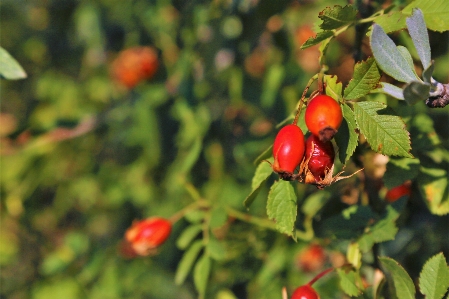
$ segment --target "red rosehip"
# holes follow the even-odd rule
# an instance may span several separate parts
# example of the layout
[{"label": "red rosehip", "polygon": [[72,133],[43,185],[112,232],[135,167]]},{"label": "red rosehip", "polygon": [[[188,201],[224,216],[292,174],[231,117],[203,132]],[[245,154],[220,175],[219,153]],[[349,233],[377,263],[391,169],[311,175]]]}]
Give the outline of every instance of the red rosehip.
[{"label": "red rosehip", "polygon": [[321,269],[324,265],[326,259],[326,255],[323,247],[317,244],[312,244],[300,252],[297,257],[297,263],[300,269],[305,272],[313,272]]},{"label": "red rosehip", "polygon": [[140,81],[151,78],[156,72],[158,68],[158,56],[156,50],[151,47],[134,47],[122,51],[113,62],[111,66],[111,73],[115,80],[128,88],[132,88],[137,85]]},{"label": "red rosehip", "polygon": [[335,152],[332,143],[329,141],[324,142],[320,141],[318,137],[312,134],[307,138],[306,143],[306,148],[305,155],[306,159],[310,159],[308,163],[308,168],[313,175],[316,181],[321,181],[325,176],[327,172],[331,169],[334,162]]},{"label": "red rosehip", "polygon": [[397,186],[389,190],[388,191],[385,196],[386,201],[390,202],[390,203],[394,202],[403,196],[408,196],[411,194],[410,183],[404,183],[404,184]]},{"label": "red rosehip", "polygon": [[305,114],[305,122],[310,132],[315,135],[318,136],[321,141],[327,141],[333,138],[341,124],[343,117],[342,111],[337,101],[330,97],[326,95],[319,95],[315,97],[308,103]]},{"label": "red rosehip", "polygon": [[153,217],[140,221],[134,222],[132,226],[126,231],[125,236],[126,241],[130,244],[133,250],[139,255],[143,256],[147,255],[154,249],[163,244],[170,235],[172,226],[171,222],[163,218],[159,217]]},{"label": "red rosehip", "polygon": [[310,285],[306,284],[297,288],[292,295],[291,299],[319,299],[319,296],[315,290]]},{"label": "red rosehip", "polygon": [[301,130],[298,126],[294,124],[289,124],[291,125],[284,126],[278,133],[274,141],[273,150],[274,161],[273,166],[273,170],[276,172],[281,173],[285,172],[292,173],[295,169],[301,162],[303,158],[305,149],[304,140],[304,136]]}]

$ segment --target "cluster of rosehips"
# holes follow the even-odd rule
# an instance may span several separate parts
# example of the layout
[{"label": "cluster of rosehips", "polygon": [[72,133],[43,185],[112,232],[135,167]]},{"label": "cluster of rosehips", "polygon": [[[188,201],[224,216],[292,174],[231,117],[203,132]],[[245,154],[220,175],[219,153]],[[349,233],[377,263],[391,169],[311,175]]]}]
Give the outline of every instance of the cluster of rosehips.
[{"label": "cluster of rosehips", "polygon": [[157,248],[163,244],[166,241],[170,234],[172,229],[172,224],[169,220],[159,217],[151,217],[140,221],[135,221],[129,229],[125,233],[125,239],[122,248],[122,254],[127,257],[134,257],[138,255],[143,256],[152,255],[156,253]]},{"label": "cluster of rosehips", "polygon": [[[283,127],[278,133],[274,141],[273,150],[274,161],[272,165],[273,170],[279,174],[282,179],[287,180],[296,180],[315,185],[319,188],[325,187],[338,180],[338,176],[332,177],[335,154],[334,148],[331,141],[340,126],[343,119],[342,111],[338,102],[332,98],[323,94],[319,94],[311,99],[306,108],[305,115],[305,122],[311,134],[306,141],[303,133],[299,127],[295,124],[291,124]],[[294,172],[299,166],[299,173]]]},{"label": "cluster of rosehips", "polygon": [[112,63],[111,68],[111,72],[114,80],[128,88],[133,88],[140,82],[144,80],[149,79],[154,76],[158,68],[158,55],[156,50],[152,47],[134,47],[121,51]]}]

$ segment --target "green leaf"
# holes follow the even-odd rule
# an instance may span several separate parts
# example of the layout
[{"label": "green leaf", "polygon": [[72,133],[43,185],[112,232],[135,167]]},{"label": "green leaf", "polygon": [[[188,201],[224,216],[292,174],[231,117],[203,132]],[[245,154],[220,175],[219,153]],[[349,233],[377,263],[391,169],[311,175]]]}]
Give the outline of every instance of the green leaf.
[{"label": "green leaf", "polygon": [[269,219],[276,221],[276,228],[279,232],[284,233],[288,235],[293,237],[294,226],[296,218],[297,212],[297,199],[293,188],[290,182],[281,180],[275,182],[272,186],[268,195],[267,206],[267,212]]},{"label": "green leaf", "polygon": [[361,294],[363,287],[360,276],[356,271],[352,271],[344,272],[346,271],[338,267],[337,272],[340,279],[340,286],[345,293],[350,296],[356,296],[360,294]]},{"label": "green leaf", "polygon": [[195,224],[187,227],[178,238],[176,242],[176,244],[178,248],[183,250],[187,248],[197,235],[201,232],[202,228],[202,224]]},{"label": "green leaf", "polygon": [[363,235],[359,238],[358,243],[362,252],[366,252],[370,250],[375,243],[379,243],[391,240],[395,240],[394,239],[398,231],[398,229],[395,223],[400,214],[390,204],[387,208],[387,212],[384,217],[375,222],[375,224],[367,227]]},{"label": "green leaf", "polygon": [[344,98],[349,100],[354,99],[358,99],[366,95],[373,89],[378,85],[381,76],[375,60],[375,59],[371,57],[364,61],[360,62],[355,65],[354,70],[353,77],[346,87],[344,91]]},{"label": "green leaf", "polygon": [[406,271],[394,260],[390,258],[386,257],[380,257],[379,260],[385,269],[390,275],[389,280],[393,283],[395,291],[397,298],[404,299],[415,299],[415,287],[412,280]]},{"label": "green leaf", "polygon": [[6,79],[11,80],[23,79],[27,77],[27,75],[23,69],[20,65],[4,48],[0,47],[0,76]]},{"label": "green leaf", "polygon": [[419,281],[419,285],[421,293],[425,295],[429,299],[438,299],[442,298],[447,291],[449,287],[449,269],[444,256],[443,253],[439,253],[428,260],[425,264],[420,274]]},{"label": "green leaf", "polygon": [[[228,215],[225,208],[221,205],[217,205],[214,209],[212,209],[210,218],[210,227],[211,229],[215,229],[221,227],[227,222],[228,216]],[[228,188],[229,191],[232,188]]]},{"label": "green leaf", "polygon": [[323,79],[324,82],[326,87],[326,95],[338,100],[342,95],[342,83],[338,81],[338,77],[334,75],[325,75]]},{"label": "green leaf", "polygon": [[350,107],[346,104],[341,105],[343,113],[344,119],[338,131],[338,132],[335,136],[335,140],[339,150],[338,152],[340,161],[344,164],[348,161],[354,152],[358,144],[358,135],[356,131],[357,129],[354,113]]},{"label": "green leaf", "polygon": [[320,33],[319,31],[315,37],[310,37],[301,47],[301,49],[305,49],[309,47],[313,46],[333,36],[335,32],[331,31],[321,31]]},{"label": "green leaf", "polygon": [[208,283],[211,266],[211,260],[209,256],[205,254],[198,260],[198,261],[195,266],[194,271],[193,277],[194,279],[194,285],[200,296],[200,298],[204,298],[206,291],[207,285]]},{"label": "green leaf", "polygon": [[400,100],[404,100],[403,90],[400,88],[396,86],[389,83],[383,82],[380,83],[380,88],[370,91],[373,93],[377,92],[381,92],[389,95],[395,98]]},{"label": "green leaf", "polygon": [[328,7],[319,13],[319,18],[324,22],[320,26],[321,29],[326,30],[330,30],[339,28],[345,25],[356,21],[356,17],[357,11],[353,6],[347,5],[343,7],[339,5],[335,5],[334,7]]},{"label": "green leaf", "polygon": [[387,169],[384,175],[383,179],[385,186],[389,189],[398,186],[402,184],[407,180],[411,180],[417,177],[419,172],[420,163],[419,159],[413,158],[390,158],[387,165]]},{"label": "green leaf", "polygon": [[360,269],[362,263],[361,258],[362,260],[362,254],[360,250],[359,245],[358,243],[351,243],[348,247],[346,255],[348,262],[356,269]]},{"label": "green leaf", "polygon": [[178,267],[175,276],[175,283],[178,285],[182,284],[185,280],[187,276],[190,272],[195,261],[196,260],[199,253],[203,247],[203,243],[202,240],[196,240],[184,254],[178,265]]},{"label": "green leaf", "polygon": [[411,69],[412,69],[414,74],[416,78],[419,78],[415,70],[415,68],[412,56],[408,49],[406,47],[402,46],[398,45],[400,46],[397,46],[397,49],[402,56],[408,64],[410,68]]},{"label": "green leaf", "polygon": [[400,117],[392,115],[387,115],[379,114],[379,111],[386,110],[387,106],[385,104],[377,102],[360,102],[354,104],[355,119],[361,132],[366,138],[372,149],[377,152],[386,155],[390,155],[407,157],[411,157],[410,148],[411,150],[409,133],[405,128],[405,124]]},{"label": "green leaf", "polygon": [[427,29],[422,11],[419,9],[414,9],[412,15],[406,19],[407,26],[408,30],[421,61],[424,69],[429,68],[431,61],[431,52],[428,34]]},{"label": "green leaf", "polygon": [[419,102],[426,100],[429,96],[431,86],[429,83],[425,83],[418,81],[411,81],[411,82],[407,84],[404,88],[403,92],[405,101],[410,105],[413,105]]},{"label": "green leaf", "polygon": [[423,71],[422,75],[423,81],[427,83],[431,83],[432,76],[434,71],[434,65],[432,61],[431,61],[429,66],[425,69]]},{"label": "green leaf", "polygon": [[207,252],[211,258],[215,259],[215,260],[219,261],[224,259],[226,255],[226,250],[223,244],[223,242],[218,241],[215,237],[211,236],[206,247]]},{"label": "green leaf", "polygon": [[264,161],[262,161],[258,166],[256,169],[255,173],[252,180],[252,190],[250,194],[248,195],[244,201],[244,207],[249,208],[252,203],[253,203],[259,192],[262,185],[269,177],[272,173],[273,171],[271,166],[268,162]]},{"label": "green leaf", "polygon": [[253,164],[257,165],[261,163],[262,161],[267,159],[271,157],[272,157],[272,151],[273,145],[271,145],[266,149],[254,160]]},{"label": "green leaf", "polygon": [[449,22],[446,21],[449,19],[449,2],[446,0],[416,0],[411,3],[403,9],[403,14],[411,15],[413,8],[418,8],[422,11],[424,18],[426,24],[428,28],[432,30],[441,32],[449,30]]},{"label": "green leaf", "polygon": [[315,192],[309,195],[305,200],[303,206],[302,204],[301,210],[304,214],[310,217],[313,217],[324,205],[331,197],[331,193],[328,192],[324,190],[319,192]]},{"label": "green leaf", "polygon": [[[406,16],[400,11],[392,11],[390,13],[378,16],[374,21],[375,23],[383,28],[384,32],[388,33],[400,30],[406,28],[406,24],[405,20]],[[372,32],[369,32],[368,35],[371,35]]]},{"label": "green leaf", "polygon": [[424,198],[427,205],[429,209],[433,214],[440,215],[444,215],[449,213],[449,195],[448,174],[446,170],[442,169],[432,168],[432,169],[421,167],[420,175],[419,173],[418,178],[418,183],[421,193]]},{"label": "green leaf", "polygon": [[285,76],[284,66],[280,64],[273,64],[269,69],[264,79],[263,88],[260,100],[262,107],[267,108],[272,107],[275,102],[277,96],[279,92],[279,89]]},{"label": "green leaf", "polygon": [[378,24],[374,24],[370,42],[373,53],[379,67],[386,73],[397,80],[403,82],[409,82],[418,79],[406,59],[401,54],[392,40],[383,30]]}]

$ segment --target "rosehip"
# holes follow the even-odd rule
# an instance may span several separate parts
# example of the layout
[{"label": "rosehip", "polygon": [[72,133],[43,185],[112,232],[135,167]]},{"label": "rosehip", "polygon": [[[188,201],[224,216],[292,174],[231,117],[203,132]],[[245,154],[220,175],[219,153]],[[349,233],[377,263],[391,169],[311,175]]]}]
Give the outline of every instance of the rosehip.
[{"label": "rosehip", "polygon": [[306,284],[297,288],[292,295],[291,299],[319,299],[319,297],[316,291],[310,285]]},{"label": "rosehip", "polygon": [[330,97],[326,95],[319,95],[315,97],[308,103],[305,114],[305,122],[310,132],[315,135],[318,136],[321,141],[328,141],[333,138],[335,134],[340,126],[343,118],[342,111],[337,101]]},{"label": "rosehip", "polygon": [[308,168],[313,175],[316,181],[320,181],[324,178],[326,174],[332,167],[334,160],[335,156],[335,152],[332,143],[329,141],[324,142],[320,141],[318,137],[312,134],[307,138],[306,143],[306,154],[305,152],[306,159],[309,159]]},{"label": "rosehip", "polygon": [[409,195],[411,194],[410,185],[409,183],[404,183],[404,184],[397,186],[389,190],[388,191],[385,196],[386,201],[390,202],[391,203],[397,200],[401,197],[404,196]]},{"label": "rosehip", "polygon": [[305,272],[313,272],[318,270],[322,268],[325,262],[326,256],[323,247],[317,244],[312,244],[300,252],[297,258],[297,263],[300,269]]},{"label": "rosehip", "polygon": [[136,222],[126,231],[125,236],[126,241],[130,244],[133,250],[139,255],[147,255],[154,249],[163,244],[170,235],[172,226],[171,222],[163,218],[159,217],[153,217],[140,221]]},{"label": "rosehip", "polygon": [[285,172],[292,173],[295,169],[301,162],[303,158],[305,149],[304,140],[304,136],[301,130],[298,126],[294,124],[289,124],[291,125],[284,126],[278,133],[274,141],[273,150],[274,161],[273,166],[273,170],[279,173],[283,173]]},{"label": "rosehip", "polygon": [[138,84],[142,80],[151,78],[156,73],[158,66],[158,56],[156,50],[151,47],[134,47],[122,51],[113,62],[111,68],[112,75],[114,79],[128,88],[132,88]]}]

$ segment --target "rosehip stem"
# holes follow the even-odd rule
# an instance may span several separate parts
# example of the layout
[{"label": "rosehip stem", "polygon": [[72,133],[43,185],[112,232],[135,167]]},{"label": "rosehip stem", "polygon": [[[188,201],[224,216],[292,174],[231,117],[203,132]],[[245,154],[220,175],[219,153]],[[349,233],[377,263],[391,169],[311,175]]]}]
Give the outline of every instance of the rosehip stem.
[{"label": "rosehip stem", "polygon": [[293,123],[293,124],[297,124],[302,107],[305,102],[304,100],[307,92],[312,84],[318,77],[317,75],[314,75],[308,82],[305,88],[301,97],[299,105],[297,109]]},{"label": "rosehip stem", "polygon": [[320,273],[311,280],[308,284],[310,286],[311,286],[318,280],[327,274],[333,271],[335,269],[333,268],[329,268]]}]

